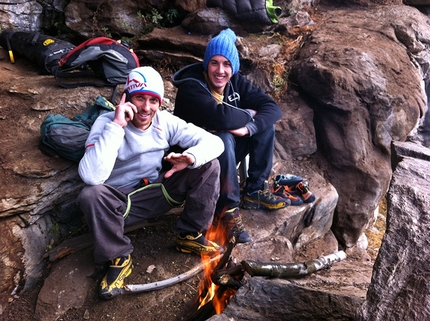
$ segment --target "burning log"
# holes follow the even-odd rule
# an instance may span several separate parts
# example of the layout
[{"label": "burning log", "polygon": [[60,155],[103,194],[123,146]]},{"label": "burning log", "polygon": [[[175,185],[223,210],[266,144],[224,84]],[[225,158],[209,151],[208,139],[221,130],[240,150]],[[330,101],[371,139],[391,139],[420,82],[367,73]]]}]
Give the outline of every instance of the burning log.
[{"label": "burning log", "polygon": [[222,286],[226,286],[237,290],[243,284],[239,281],[244,277],[244,268],[240,265],[233,265],[231,261],[231,253],[233,249],[237,243],[237,239],[233,236],[228,242],[226,251],[213,270],[211,277],[212,282],[217,285]]},{"label": "burning log", "polygon": [[215,270],[212,275],[211,277],[214,284],[221,286],[226,286],[230,288],[232,288],[236,290],[240,288],[242,284],[240,280],[243,278],[244,274],[244,270],[242,266],[243,265],[237,265],[230,268],[221,270]]},{"label": "burning log", "polygon": [[241,262],[247,273],[248,273],[252,276],[266,276],[278,278],[285,278],[297,276],[306,275],[328,267],[334,263],[342,260],[346,258],[346,253],[343,251],[339,251],[304,263],[264,263],[245,260]]},{"label": "burning log", "polygon": [[229,300],[235,293],[238,288],[242,285],[240,281],[244,275],[244,271],[241,265],[234,266],[231,261],[231,254],[233,249],[237,242],[236,238],[233,237],[227,241],[226,250],[223,255],[207,276],[207,278],[202,280],[201,287],[201,291],[195,301],[181,320],[194,321],[202,321],[206,320],[217,313],[217,308],[219,312],[227,305]]}]

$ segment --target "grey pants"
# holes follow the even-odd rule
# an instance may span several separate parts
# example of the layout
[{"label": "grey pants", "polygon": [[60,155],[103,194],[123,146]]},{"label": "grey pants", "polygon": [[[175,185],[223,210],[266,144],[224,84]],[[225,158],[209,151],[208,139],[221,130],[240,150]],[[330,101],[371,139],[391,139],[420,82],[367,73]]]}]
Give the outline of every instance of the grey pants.
[{"label": "grey pants", "polygon": [[[94,238],[94,255],[95,263],[103,263],[112,259],[130,254],[134,250],[130,240],[124,233],[124,226],[143,220],[158,217],[172,209],[172,204],[167,201],[160,187],[148,188],[137,191],[133,189],[118,189],[108,185],[97,185],[95,186],[86,186],[81,192],[77,199],[77,203],[82,212],[91,232]],[[196,169],[185,169],[175,173],[166,180],[163,172],[154,184],[162,183],[170,197],[179,202],[185,202],[185,206],[174,228],[174,233],[181,233],[205,231],[210,227],[219,195],[219,180],[220,170],[219,163],[216,159]],[[126,219],[123,218],[128,205],[129,209]]]}]

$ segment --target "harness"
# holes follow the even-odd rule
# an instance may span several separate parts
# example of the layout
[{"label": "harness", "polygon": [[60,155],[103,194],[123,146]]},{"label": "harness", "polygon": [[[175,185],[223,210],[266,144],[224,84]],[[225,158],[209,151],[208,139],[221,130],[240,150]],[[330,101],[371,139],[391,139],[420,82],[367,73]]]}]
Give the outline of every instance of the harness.
[{"label": "harness", "polygon": [[182,205],[186,202],[184,201],[180,202],[173,199],[168,193],[165,187],[162,183],[152,183],[154,184],[149,184],[135,190],[127,195],[127,205],[125,213],[123,215],[124,219],[127,218],[131,208],[131,196],[145,190],[155,188],[161,188],[162,193],[169,205],[173,207],[177,207]]}]

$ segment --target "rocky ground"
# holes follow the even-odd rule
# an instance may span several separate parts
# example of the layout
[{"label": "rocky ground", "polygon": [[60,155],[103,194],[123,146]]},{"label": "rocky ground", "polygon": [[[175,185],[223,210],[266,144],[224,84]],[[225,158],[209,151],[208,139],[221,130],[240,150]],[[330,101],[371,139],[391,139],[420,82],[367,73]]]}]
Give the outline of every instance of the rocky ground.
[{"label": "rocky ground", "polygon": [[[96,288],[102,274],[91,265],[91,248],[77,253],[78,257],[88,257],[89,266],[87,271],[94,273],[93,275],[88,274],[88,281],[81,285],[86,291],[86,296],[81,306],[69,310],[57,319],[63,321],[90,320],[176,320],[186,320],[195,304],[198,297],[199,285],[205,274],[202,273],[184,282],[165,289],[144,293],[119,296],[109,301],[105,301],[98,298]],[[135,268],[132,274],[128,279],[129,284],[149,283],[159,281],[185,272],[199,263],[199,259],[193,255],[181,254],[174,249],[174,235],[171,230],[175,215],[168,220],[160,224],[140,229],[129,234],[136,249],[133,255]],[[46,279],[43,279],[34,289],[15,297],[4,311],[1,319],[6,321],[43,320],[33,317],[40,313],[36,305],[38,296]],[[369,247],[367,252],[371,260],[367,265],[374,262],[384,229],[384,218],[382,214],[375,228],[369,231]],[[349,269],[366,264],[363,254],[350,252],[346,260],[335,264],[334,269]],[[325,250],[320,248],[309,245],[296,258],[297,262],[306,261],[317,256]],[[49,276],[50,272],[54,265],[61,264],[61,260],[49,265],[45,271],[45,278]],[[324,277],[330,278],[330,270],[318,272]],[[48,282],[67,283],[71,280],[57,279]],[[56,302],[55,293],[50,293],[55,297],[43,299],[49,301]],[[52,315],[45,320],[53,320]],[[151,266],[155,266],[154,270],[150,272]],[[147,307],[157,307],[152,309]]]},{"label": "rocky ground", "polygon": [[[188,306],[197,296],[199,277],[194,278],[182,284],[177,285],[173,296],[170,288],[150,293],[127,295],[115,298],[110,301],[103,301],[97,297],[97,286],[102,276],[101,270],[92,270],[94,266],[87,269],[95,275],[87,275],[87,282],[82,284],[82,288],[89,290],[82,306],[70,309],[57,320],[116,320],[120,319],[129,320],[174,320],[186,311]],[[134,269],[132,274],[128,279],[128,283],[143,284],[159,281],[182,273],[199,263],[197,256],[181,254],[174,249],[174,235],[171,231],[174,216],[168,222],[155,226],[138,230],[129,234],[136,249],[133,254],[134,262]],[[36,313],[36,320],[43,319],[43,312],[36,311],[36,304],[38,295],[44,283],[43,279],[38,286],[26,293],[16,297],[10,304],[2,316],[2,320],[32,320]],[[87,257],[87,262],[91,262],[91,248],[78,253],[77,257]],[[146,307],[154,305],[153,300],[162,302],[158,310],[147,310]],[[46,278],[54,264],[62,264],[60,261],[48,266],[45,272]],[[56,283],[70,282],[66,279],[50,280]],[[57,299],[44,296],[44,300],[48,301]],[[151,266],[156,268],[150,273]]]}]

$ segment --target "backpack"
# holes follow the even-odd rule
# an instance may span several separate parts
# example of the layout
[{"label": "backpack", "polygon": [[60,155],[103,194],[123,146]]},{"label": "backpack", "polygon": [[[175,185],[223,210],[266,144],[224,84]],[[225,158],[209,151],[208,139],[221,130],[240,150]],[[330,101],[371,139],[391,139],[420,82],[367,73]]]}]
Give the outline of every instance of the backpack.
[{"label": "backpack", "polygon": [[61,114],[49,114],[43,121],[40,127],[41,141],[38,148],[45,154],[52,157],[56,157],[60,156],[67,159],[78,163],[85,153],[85,143],[88,137],[93,124],[99,115],[115,110],[114,105],[102,96],[98,96],[94,104],[84,112],[75,116],[71,119]]},{"label": "backpack", "polygon": [[[135,68],[140,66],[138,57],[136,55],[126,42],[122,41],[118,41],[105,37],[95,37],[87,40],[64,55],[59,59],[58,64],[53,73],[58,84],[65,88],[73,88],[90,85],[95,86],[115,86],[119,84],[124,84],[130,71]],[[72,78],[77,79],[78,77],[86,79],[80,81],[66,82],[65,78]]]},{"label": "backpack", "polygon": [[58,66],[58,63],[61,57],[74,48],[76,47],[69,42],[46,35],[39,32],[16,32],[8,30],[3,30],[0,35],[0,45],[9,52],[9,56],[12,63],[16,62],[13,53],[13,51],[24,57],[39,67],[41,74],[52,74],[52,68]]}]

